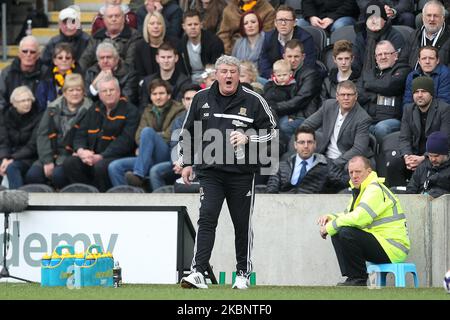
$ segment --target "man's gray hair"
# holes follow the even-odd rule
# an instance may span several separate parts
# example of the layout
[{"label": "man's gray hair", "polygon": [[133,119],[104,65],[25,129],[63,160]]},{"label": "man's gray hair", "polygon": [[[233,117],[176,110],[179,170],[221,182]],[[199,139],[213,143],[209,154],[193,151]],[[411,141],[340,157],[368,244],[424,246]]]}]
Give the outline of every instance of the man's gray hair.
[{"label": "man's gray hair", "polygon": [[337,85],[336,92],[339,92],[341,89],[342,88],[350,89],[351,90],[355,93],[357,93],[357,88],[354,82],[350,80],[344,80],[346,81],[339,82]]},{"label": "man's gray hair", "polygon": [[24,85],[22,86],[16,87],[12,92],[10,96],[10,103],[14,105],[15,102],[17,102],[17,98],[18,96],[23,94],[27,94],[30,99],[34,102],[35,100],[33,93],[30,88]]},{"label": "man's gray hair", "polygon": [[106,11],[111,8],[115,7],[119,7],[120,11],[121,11],[122,15],[124,15],[124,11],[121,5],[119,4],[114,4],[106,3],[104,9],[104,14],[106,14]]},{"label": "man's gray hair", "polygon": [[425,15],[425,11],[428,6],[433,5],[440,7],[442,14],[442,16],[445,16],[445,9],[444,5],[440,2],[436,0],[431,0],[427,2],[426,2],[423,8],[422,9],[422,15]]},{"label": "man's gray hair", "polygon": [[120,85],[118,79],[112,75],[108,75],[99,79],[96,85],[96,90],[99,91],[100,91],[101,84],[107,82],[114,81],[116,88],[118,88],[120,91]]},{"label": "man's gray hair", "polygon": [[231,56],[226,55],[222,55],[216,60],[215,67],[216,71],[221,64],[236,66],[237,67],[239,72],[240,72],[240,61],[238,58]]},{"label": "man's gray hair", "polygon": [[96,56],[98,61],[99,52],[104,51],[111,52],[116,59],[117,57],[118,59],[119,55],[118,51],[115,45],[108,39],[106,39],[97,46],[96,51]]},{"label": "man's gray hair", "polygon": [[33,35],[29,35],[22,38],[19,43],[19,48],[20,50],[23,46],[25,42],[31,42],[35,46],[37,51],[39,51],[39,43],[38,39],[34,36]]}]

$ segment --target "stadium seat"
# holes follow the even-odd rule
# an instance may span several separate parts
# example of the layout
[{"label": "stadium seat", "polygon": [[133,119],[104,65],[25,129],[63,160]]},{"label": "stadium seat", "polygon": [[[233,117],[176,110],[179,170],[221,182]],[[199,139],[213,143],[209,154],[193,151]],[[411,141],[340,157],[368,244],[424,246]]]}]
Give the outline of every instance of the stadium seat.
[{"label": "stadium seat", "polygon": [[45,192],[49,193],[54,192],[56,191],[50,186],[45,184],[27,184],[18,188],[18,190],[24,191],[32,193],[37,192]]},{"label": "stadium seat", "polygon": [[318,53],[318,59],[321,59],[322,53],[327,44],[327,36],[326,32],[322,29],[317,27],[311,26],[302,26],[301,28],[308,32],[313,38],[316,49]]},{"label": "stadium seat", "polygon": [[416,30],[408,26],[404,25],[393,25],[392,28],[398,31],[402,34],[403,38],[404,39],[407,44],[410,37],[410,35]]},{"label": "stadium seat", "polygon": [[75,183],[68,185],[59,191],[62,193],[99,193],[99,190],[94,186],[82,183]]},{"label": "stadium seat", "polygon": [[376,155],[376,170],[379,177],[386,177],[387,171],[387,166],[389,166],[392,159],[400,156],[399,145],[399,140],[400,130],[387,135],[384,137],[380,144],[378,153]]},{"label": "stadium seat", "polygon": [[332,68],[336,67],[336,66],[333,60],[333,47],[334,46],[330,45],[326,47],[322,53],[322,60],[326,67],[328,71],[329,72],[330,72]]},{"label": "stadium seat", "polygon": [[350,26],[345,26],[335,30],[335,31],[331,33],[330,38],[330,45],[334,44],[336,41],[341,40],[347,40],[351,42],[351,43],[355,43],[356,38],[356,34],[354,28],[354,26],[348,25]]},{"label": "stadium seat", "polygon": [[369,274],[376,273],[376,286],[386,286],[386,277],[387,273],[393,273],[395,277],[395,287],[406,287],[406,273],[413,273],[414,285],[416,288],[419,286],[419,282],[415,263],[402,263],[380,264],[375,264],[367,263],[367,273]]},{"label": "stadium seat", "polygon": [[163,186],[153,191],[153,193],[174,193],[174,186],[172,185],[165,185],[167,186]]},{"label": "stadium seat", "polygon": [[294,9],[297,18],[301,18],[302,16],[302,0],[285,0],[284,4],[289,6],[290,7]]},{"label": "stadium seat", "polygon": [[119,185],[111,188],[106,191],[108,193],[145,193],[145,190],[139,187],[128,185]]}]

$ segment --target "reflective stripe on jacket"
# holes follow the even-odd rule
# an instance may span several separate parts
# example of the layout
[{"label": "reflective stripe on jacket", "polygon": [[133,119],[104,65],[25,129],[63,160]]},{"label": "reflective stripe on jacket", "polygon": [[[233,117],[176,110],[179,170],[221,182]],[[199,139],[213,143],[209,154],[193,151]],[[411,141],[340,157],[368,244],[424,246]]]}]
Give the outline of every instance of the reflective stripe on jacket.
[{"label": "reflective stripe on jacket", "polygon": [[408,254],[410,248],[410,244],[404,212],[397,197],[383,184],[385,178],[379,178],[373,170],[361,185],[361,191],[355,202],[353,211],[349,211],[351,207],[353,199],[351,199],[345,212],[334,215],[328,215],[331,219],[326,226],[328,234],[332,236],[339,232],[339,229],[344,226],[354,227],[373,234],[381,245],[388,256],[393,263],[401,262],[405,260]]}]

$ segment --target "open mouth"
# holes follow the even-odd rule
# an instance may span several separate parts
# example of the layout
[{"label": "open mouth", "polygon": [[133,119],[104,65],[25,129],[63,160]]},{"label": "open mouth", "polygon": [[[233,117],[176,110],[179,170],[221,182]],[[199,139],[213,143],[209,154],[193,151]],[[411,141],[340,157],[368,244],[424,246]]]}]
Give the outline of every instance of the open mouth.
[{"label": "open mouth", "polygon": [[232,81],[228,80],[227,82],[226,80],[226,85],[231,85],[232,83]]}]

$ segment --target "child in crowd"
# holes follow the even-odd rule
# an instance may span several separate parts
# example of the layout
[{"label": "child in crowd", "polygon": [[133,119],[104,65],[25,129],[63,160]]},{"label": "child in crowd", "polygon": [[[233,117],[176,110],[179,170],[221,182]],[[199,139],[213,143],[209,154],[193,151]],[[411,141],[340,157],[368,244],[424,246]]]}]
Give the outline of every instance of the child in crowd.
[{"label": "child in crowd", "polygon": [[200,86],[202,89],[209,88],[216,79],[216,73],[215,66],[211,64],[207,64],[205,67],[205,70],[202,75],[202,81],[200,84]]}]

